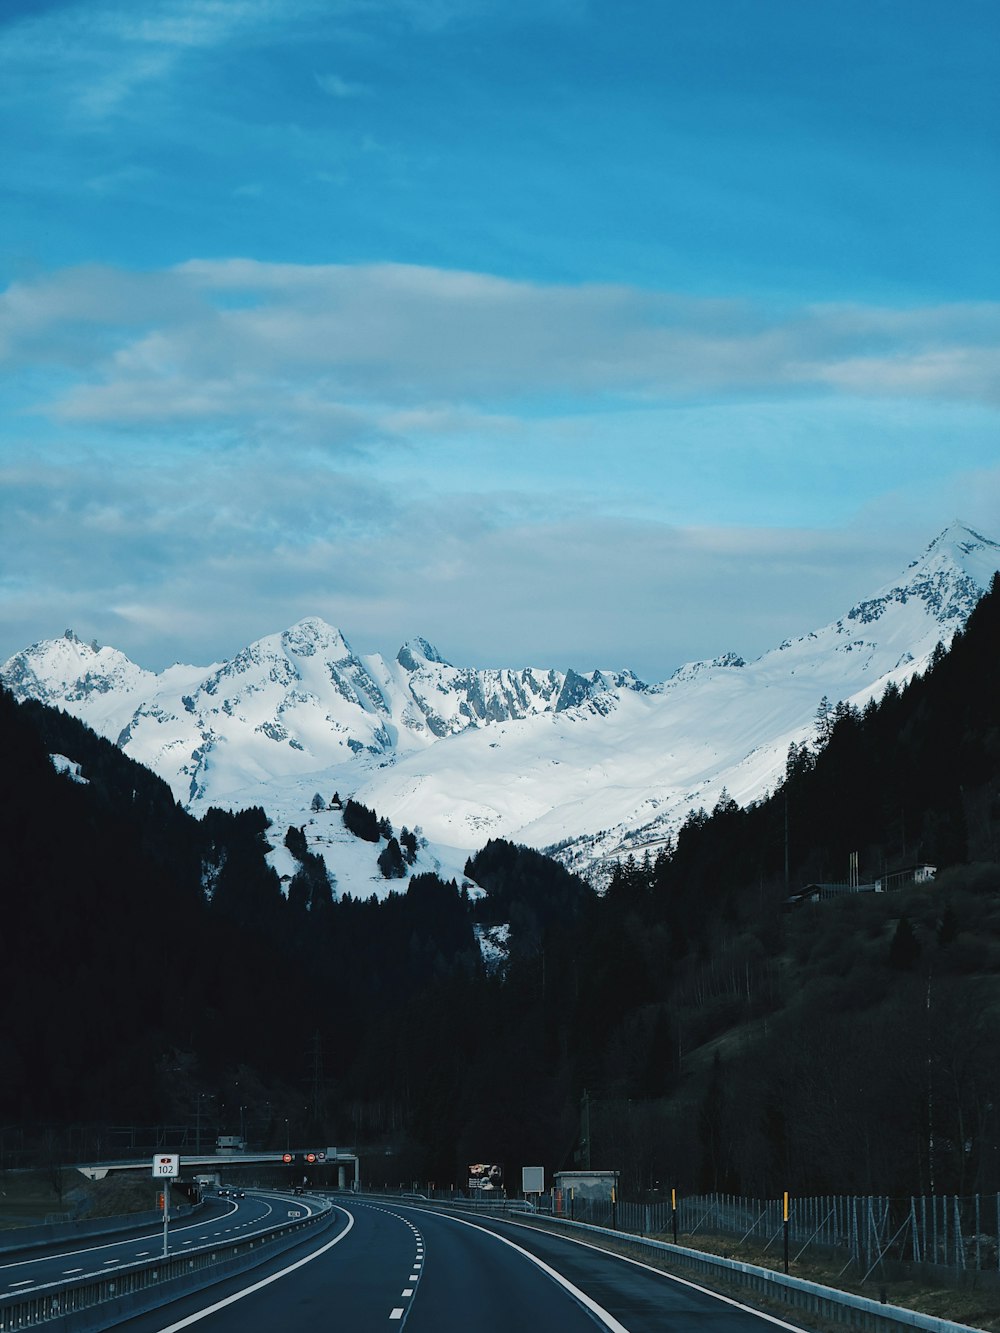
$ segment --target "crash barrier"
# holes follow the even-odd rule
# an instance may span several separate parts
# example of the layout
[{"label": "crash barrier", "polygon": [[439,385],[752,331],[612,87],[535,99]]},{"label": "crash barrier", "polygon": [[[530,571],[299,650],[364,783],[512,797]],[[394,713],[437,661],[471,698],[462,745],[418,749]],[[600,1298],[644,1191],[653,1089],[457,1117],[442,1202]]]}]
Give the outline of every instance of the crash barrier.
[{"label": "crash barrier", "polygon": [[[889,1275],[897,1265],[905,1271],[923,1271],[943,1281],[961,1282],[972,1280],[1000,1284],[1000,1195],[890,1197],[886,1196],[789,1196],[788,1238],[796,1253],[835,1253],[861,1277]],[[687,1237],[700,1233],[727,1235],[767,1247],[780,1243],[783,1233],[783,1199],[762,1200],[725,1194],[678,1196],[675,1217],[669,1200],[640,1203],[576,1197],[569,1190],[542,1197],[546,1207],[571,1219],[652,1235],[670,1235],[676,1220],[677,1230]]]},{"label": "crash barrier", "polygon": [[306,1231],[326,1229],[337,1216],[330,1201],[314,1199],[310,1201],[320,1210],[242,1239],[193,1247],[166,1256],[118,1266],[113,1272],[33,1288],[30,1293],[0,1295],[0,1333],[9,1333],[44,1325],[53,1333],[94,1333],[261,1264],[273,1256],[302,1242]]},{"label": "crash barrier", "polygon": [[397,1195],[396,1201],[409,1205],[482,1216],[509,1217],[540,1230],[560,1230],[582,1233],[604,1240],[613,1239],[628,1249],[630,1257],[669,1258],[671,1264],[690,1276],[728,1283],[794,1309],[816,1314],[851,1329],[862,1330],[866,1333],[897,1333],[915,1328],[923,1333],[979,1333],[969,1326],[885,1303],[745,1263],[604,1226],[536,1213],[522,1201],[447,1203]]},{"label": "crash barrier", "polygon": [[970,1326],[892,1305],[750,1264],[600,1226],[561,1219],[526,1215],[523,1220],[545,1228],[554,1225],[613,1238],[639,1253],[669,1256],[671,1263],[692,1274],[710,1279],[723,1280],[796,1309],[803,1310],[867,1333],[898,1333],[904,1329],[918,1329],[926,1333],[976,1333]]},{"label": "crash barrier", "polygon": [[[787,1235],[795,1255],[835,1255],[863,1281],[907,1274],[925,1276],[936,1282],[1000,1284],[1000,1194],[901,1196],[788,1196]],[[534,1196],[538,1212],[647,1236],[730,1236],[766,1249],[781,1245],[785,1231],[783,1198],[762,1199],[721,1193],[676,1195],[676,1207],[667,1193],[642,1202],[590,1195],[587,1190],[564,1188]],[[426,1197],[436,1201],[465,1200],[481,1209],[504,1205],[489,1194],[428,1190]]]},{"label": "crash barrier", "polygon": [[[122,1214],[96,1219],[40,1224],[0,1231],[0,1254],[6,1255],[50,1246],[55,1243],[112,1234],[162,1224],[163,1214],[160,1208],[132,1214]],[[203,1205],[177,1205],[171,1204],[171,1217],[177,1219],[190,1216]]]}]

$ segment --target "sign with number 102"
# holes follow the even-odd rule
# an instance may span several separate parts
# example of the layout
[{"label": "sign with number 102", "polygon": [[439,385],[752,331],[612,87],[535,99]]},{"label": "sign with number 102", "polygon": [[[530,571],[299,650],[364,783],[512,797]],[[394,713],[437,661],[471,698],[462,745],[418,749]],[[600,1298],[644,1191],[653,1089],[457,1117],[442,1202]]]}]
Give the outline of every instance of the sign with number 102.
[{"label": "sign with number 102", "polygon": [[152,1177],[159,1179],[179,1177],[179,1154],[159,1154],[152,1159]]}]

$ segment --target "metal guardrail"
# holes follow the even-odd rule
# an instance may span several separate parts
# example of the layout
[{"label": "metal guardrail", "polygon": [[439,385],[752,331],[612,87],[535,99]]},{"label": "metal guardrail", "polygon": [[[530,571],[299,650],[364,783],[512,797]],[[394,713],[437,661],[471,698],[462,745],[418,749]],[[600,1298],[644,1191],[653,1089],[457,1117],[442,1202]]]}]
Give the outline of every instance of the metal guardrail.
[{"label": "metal guardrail", "polygon": [[[100,1218],[89,1218],[12,1228],[0,1231],[0,1257],[23,1251],[36,1249],[56,1242],[113,1234],[162,1224],[162,1210],[154,1209],[132,1214],[121,1214]],[[171,1204],[171,1216],[174,1220],[190,1216],[203,1205]]]},{"label": "metal guardrail", "polygon": [[331,1225],[334,1216],[333,1205],[323,1199],[325,1207],[303,1219],[285,1223],[240,1240],[209,1245],[117,1267],[114,1272],[40,1286],[27,1293],[14,1293],[0,1296],[0,1333],[11,1333],[45,1324],[62,1333],[75,1333],[108,1328],[125,1319],[157,1307],[184,1294],[260,1264],[271,1255],[298,1243],[308,1228]]},{"label": "metal guardrail", "polygon": [[635,1250],[664,1255],[684,1270],[702,1277],[724,1280],[792,1307],[825,1317],[850,1329],[862,1330],[866,1333],[895,1333],[915,1329],[925,1333],[981,1333],[970,1326],[878,1301],[743,1262],[603,1226],[532,1211],[520,1202],[511,1200],[488,1207],[468,1201],[464,1203],[435,1201],[397,1194],[387,1196],[402,1204],[433,1209],[448,1209],[474,1216],[504,1214],[538,1230],[564,1228],[607,1239],[612,1238]]},{"label": "metal guardrail", "polygon": [[966,1325],[878,1301],[743,1262],[600,1226],[545,1216],[532,1216],[529,1222],[542,1229],[551,1224],[611,1237],[630,1246],[669,1255],[672,1261],[687,1270],[705,1277],[722,1278],[798,1309],[821,1315],[866,1333],[900,1333],[900,1329],[918,1329],[925,1333],[980,1333]]}]

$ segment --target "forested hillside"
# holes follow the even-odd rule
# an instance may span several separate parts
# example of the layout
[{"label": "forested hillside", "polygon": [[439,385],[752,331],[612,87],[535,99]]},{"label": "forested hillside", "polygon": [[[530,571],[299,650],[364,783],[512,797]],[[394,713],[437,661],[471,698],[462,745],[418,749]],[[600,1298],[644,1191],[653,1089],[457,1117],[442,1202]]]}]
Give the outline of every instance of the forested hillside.
[{"label": "forested hillside", "polygon": [[[769,798],[744,811],[728,800],[689,819],[673,844],[619,867],[604,897],[539,853],[492,841],[466,868],[487,895],[477,899],[429,874],[381,902],[338,898],[294,830],[268,828],[263,811],[187,816],[161,782],[68,716],[0,694],[1,796],[6,825],[3,900],[5,964],[0,980],[1,1117],[37,1129],[74,1122],[208,1124],[275,1146],[291,1136],[359,1147],[370,1179],[460,1181],[471,1159],[619,1167],[631,1194],[670,1183],[765,1193],[777,1190],[984,1191],[1000,1188],[1000,700],[994,683],[1000,656],[1000,588],[994,584],[948,652],[938,654],[928,674],[859,713],[827,700],[818,707],[816,743],[790,752],[785,783]],[[847,880],[853,852],[862,884],[926,862],[938,868],[930,883],[791,906],[803,885]],[[503,969],[484,969],[474,928],[509,923],[511,956]],[[286,893],[263,859],[267,844],[282,841],[301,864]],[[86,781],[55,769],[50,754],[66,755]],[[370,812],[379,837],[393,835],[387,820]]]}]

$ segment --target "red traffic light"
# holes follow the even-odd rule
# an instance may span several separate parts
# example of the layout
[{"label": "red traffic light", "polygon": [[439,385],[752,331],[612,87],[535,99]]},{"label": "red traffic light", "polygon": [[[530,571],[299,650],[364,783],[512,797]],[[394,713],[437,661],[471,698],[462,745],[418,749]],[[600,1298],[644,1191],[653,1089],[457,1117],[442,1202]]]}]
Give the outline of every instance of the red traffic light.
[{"label": "red traffic light", "polygon": [[293,1160],[293,1155],[289,1152],[285,1152],[282,1156],[282,1160],[283,1164],[291,1164]]},{"label": "red traffic light", "polygon": [[317,1154],[314,1152],[307,1152],[305,1155],[305,1160],[307,1164],[315,1164],[317,1160]]}]

